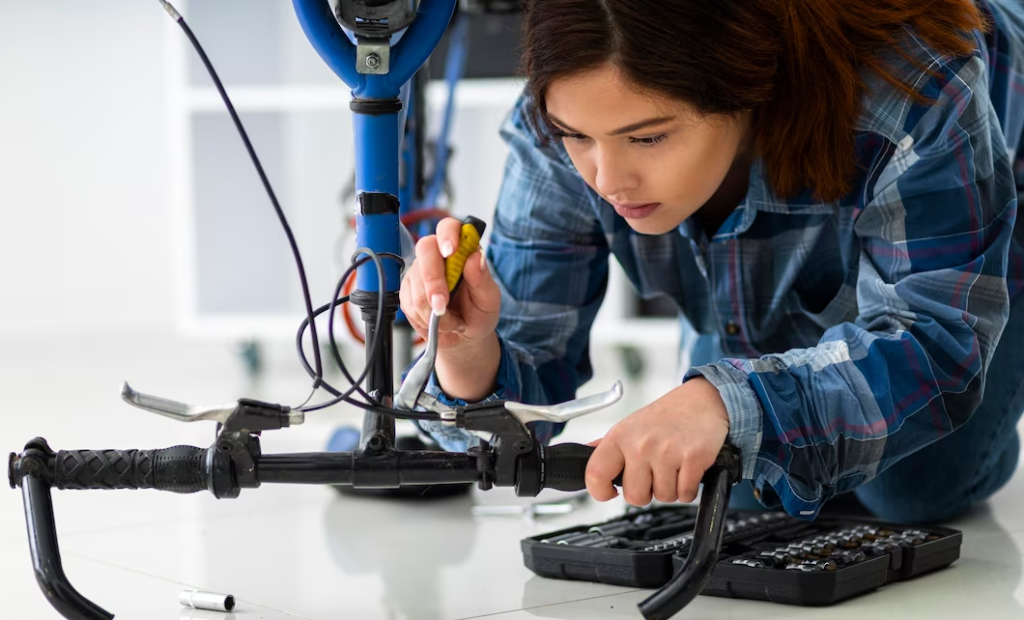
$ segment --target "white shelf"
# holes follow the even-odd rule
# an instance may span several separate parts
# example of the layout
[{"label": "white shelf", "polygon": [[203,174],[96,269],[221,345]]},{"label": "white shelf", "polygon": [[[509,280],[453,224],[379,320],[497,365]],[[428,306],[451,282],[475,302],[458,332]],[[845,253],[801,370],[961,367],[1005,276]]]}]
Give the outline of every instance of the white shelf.
[{"label": "white shelf", "polygon": [[[461,108],[486,107],[495,107],[503,110],[511,108],[522,91],[525,83],[516,77],[506,79],[478,79],[461,81],[456,87],[456,107]],[[436,81],[430,83],[427,90],[427,104],[432,109],[440,109],[448,99],[448,88],[444,82]]]},{"label": "white shelf", "polygon": [[[306,315],[299,313],[294,315],[244,314],[205,315],[201,317],[189,316],[180,324],[180,328],[191,337],[215,340],[246,340],[251,338],[275,341],[294,340],[299,327]],[[347,331],[342,321],[338,320],[335,325],[335,334],[339,342],[348,340]],[[318,320],[317,329],[321,340],[326,341],[327,327],[325,321],[322,325]],[[307,327],[306,333],[308,338],[309,331]]]},{"label": "white shelf", "polygon": [[[237,110],[253,112],[288,112],[322,110],[347,110],[351,97],[350,90],[339,81],[339,85],[226,86],[227,92]],[[509,108],[513,104],[523,87],[522,81],[514,79],[465,80],[456,87],[456,105],[459,109],[489,107]],[[191,87],[186,90],[184,103],[190,112],[227,112],[218,91],[212,87]],[[448,90],[444,82],[433,82],[427,88],[427,101],[431,109],[439,109],[447,102]]]},{"label": "white shelf", "polygon": [[[348,88],[331,86],[247,86],[241,87],[228,85],[226,90],[232,102],[238,111],[264,112],[279,112],[336,109],[348,110],[348,106],[351,96]],[[186,91],[185,104],[191,112],[226,112],[225,106],[217,90],[212,87],[193,87]]]},{"label": "white shelf", "polygon": [[[253,338],[273,342],[292,342],[304,315],[290,253],[231,124],[219,94],[205,77],[175,23],[167,24],[170,164],[178,286],[177,325],[182,333],[194,338],[233,341]],[[233,9],[228,5],[191,3],[206,18],[195,25],[203,29],[231,100],[240,112],[296,234],[308,272],[314,304],[323,303],[333,289],[340,267],[336,257],[347,254],[336,247],[346,206],[337,203],[337,192],[349,179],[354,165],[349,88],[333,76],[312,50],[294,19],[283,19],[291,9],[270,0],[251,3],[244,29],[235,22]],[[508,150],[497,131],[525,85],[519,78],[463,80],[456,89],[456,112],[450,138],[454,153],[449,174],[455,184],[454,212],[491,221]],[[630,345],[646,351],[675,351],[682,330],[677,318],[634,318],[635,292],[614,260],[607,295],[590,336],[594,348]],[[448,95],[447,84],[440,79],[429,84],[426,95],[430,130],[435,133]],[[354,351],[358,348],[339,321],[338,338]],[[318,321],[318,329],[325,340],[326,322]]]}]

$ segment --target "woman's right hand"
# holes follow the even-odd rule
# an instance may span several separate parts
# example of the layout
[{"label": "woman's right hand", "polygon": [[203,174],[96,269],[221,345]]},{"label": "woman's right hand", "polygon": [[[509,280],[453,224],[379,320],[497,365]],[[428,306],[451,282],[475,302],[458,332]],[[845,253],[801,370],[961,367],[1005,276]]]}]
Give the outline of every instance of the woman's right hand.
[{"label": "woman's right hand", "polygon": [[454,299],[450,299],[446,281],[444,258],[453,254],[458,245],[462,222],[454,218],[446,218],[437,225],[436,234],[421,238],[416,244],[416,259],[406,273],[401,285],[400,294],[401,307],[411,325],[422,337],[427,338],[431,310],[443,314],[439,320],[438,346],[439,356],[445,351],[468,350],[477,344],[484,344],[492,341],[498,321],[501,299],[499,290],[484,262],[483,247],[467,259],[463,273],[463,281],[457,290]]}]

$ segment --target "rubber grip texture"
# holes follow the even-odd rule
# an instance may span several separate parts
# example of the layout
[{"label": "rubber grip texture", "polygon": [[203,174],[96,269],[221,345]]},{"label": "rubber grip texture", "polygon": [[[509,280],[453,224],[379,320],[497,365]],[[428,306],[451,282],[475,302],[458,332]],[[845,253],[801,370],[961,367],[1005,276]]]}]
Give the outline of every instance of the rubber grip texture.
[{"label": "rubber grip texture", "polygon": [[[587,445],[572,443],[562,443],[546,447],[544,451],[545,457],[545,471],[543,487],[569,492],[582,490],[586,488],[585,475],[587,464],[595,448]],[[622,487],[622,474],[620,473],[612,483],[617,486]]]},{"label": "rubber grip texture", "polygon": [[175,446],[169,448],[150,450],[86,450],[60,451],[55,454],[53,465],[53,486],[59,489],[83,490],[94,489],[156,489],[179,493],[192,493],[207,490],[204,466],[206,449],[190,446]]},{"label": "rubber grip texture", "polygon": [[471,254],[477,251],[480,245],[482,233],[473,223],[467,221],[461,226],[459,243],[453,254],[445,259],[446,281],[450,293],[454,294],[456,287],[460,283],[466,262]]}]

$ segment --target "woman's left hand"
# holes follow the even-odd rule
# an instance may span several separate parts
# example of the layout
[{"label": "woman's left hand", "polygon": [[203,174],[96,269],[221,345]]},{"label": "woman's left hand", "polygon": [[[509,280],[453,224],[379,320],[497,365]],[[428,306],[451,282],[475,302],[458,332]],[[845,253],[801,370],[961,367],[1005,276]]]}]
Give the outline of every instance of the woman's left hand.
[{"label": "woman's left hand", "polygon": [[727,410],[718,390],[705,379],[698,377],[684,383],[649,405],[633,413],[618,423],[603,438],[590,443],[597,448],[589,459],[586,471],[586,486],[591,495],[600,502],[610,500],[618,495],[612,481],[623,472],[623,493],[626,501],[635,506],[645,506],[654,498],[662,502],[695,501],[702,476],[714,462],[725,442],[730,426]]}]

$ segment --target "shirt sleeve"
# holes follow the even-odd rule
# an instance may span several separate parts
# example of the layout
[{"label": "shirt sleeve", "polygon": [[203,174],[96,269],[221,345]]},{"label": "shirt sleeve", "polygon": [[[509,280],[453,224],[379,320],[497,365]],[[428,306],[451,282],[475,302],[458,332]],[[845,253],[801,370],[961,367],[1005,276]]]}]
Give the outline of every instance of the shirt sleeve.
[{"label": "shirt sleeve", "polygon": [[[490,240],[486,250],[489,267],[502,295],[498,332],[502,355],[494,392],[484,400],[508,399],[530,404],[555,404],[575,399],[576,389],[593,376],[589,353],[590,330],[607,289],[609,248],[588,187],[572,166],[571,161],[558,141],[543,142],[530,120],[531,102],[523,95],[505,122],[500,133],[510,150],[496,207]],[[474,441],[465,432],[420,422],[420,427],[434,435],[445,449],[458,451]],[[561,431],[563,425],[536,421],[531,424],[540,440],[546,442]],[[445,395],[434,374],[430,379],[426,391],[448,405],[468,404]]]},{"label": "shirt sleeve", "polygon": [[770,483],[789,514],[813,520],[824,501],[868,481],[899,460],[950,433],[966,422],[983,398],[986,371],[1008,316],[1007,260],[1016,213],[1016,194],[1002,132],[989,102],[986,73],[980,59],[972,58],[945,65],[921,91],[936,99],[932,106],[909,103],[903,135],[893,140],[892,153],[861,212],[854,212],[854,230],[861,245],[857,283],[858,318],[829,328],[815,347],[752,359],[728,359],[689,370],[685,379],[702,376],[719,388],[731,417],[730,441],[742,451],[745,478],[752,479],[757,490]]}]

